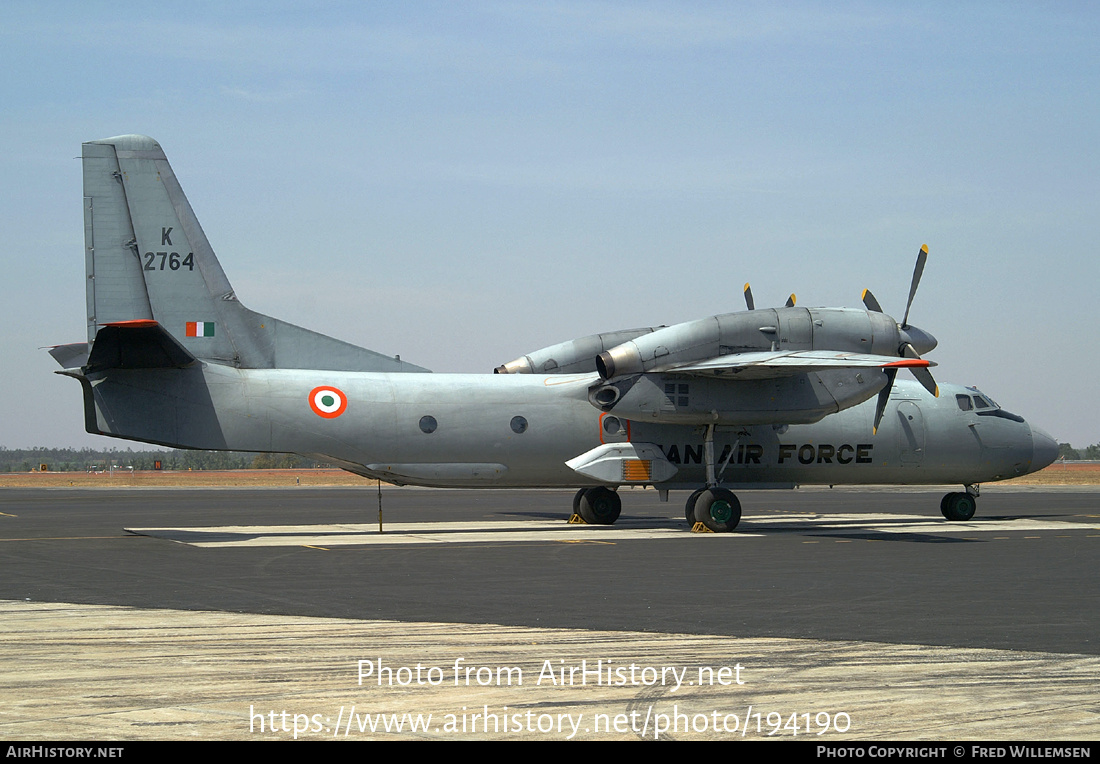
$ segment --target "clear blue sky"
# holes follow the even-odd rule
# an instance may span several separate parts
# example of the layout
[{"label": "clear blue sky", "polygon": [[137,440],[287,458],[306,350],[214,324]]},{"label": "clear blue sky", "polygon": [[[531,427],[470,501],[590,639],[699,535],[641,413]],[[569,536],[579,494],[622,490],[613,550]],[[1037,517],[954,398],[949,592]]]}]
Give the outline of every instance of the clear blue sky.
[{"label": "clear blue sky", "polygon": [[80,142],[135,131],[160,140],[243,303],[256,309],[440,371],[490,372],[493,366],[545,345],[593,332],[674,322],[742,308],[741,285],[750,280],[758,305],[781,303],[792,290],[802,305],[858,305],[861,288],[871,287],[887,311],[900,318],[917,249],[926,242],[932,254],[910,320],[939,337],[937,379],[978,385],[1007,408],[1079,447],[1100,441],[1097,291],[1100,231],[1100,11],[1086,3],[329,3],[49,3],[0,5],[1,233],[0,446],[124,446],[128,443],[84,434],[79,385],[58,375],[42,346],[85,339]]}]

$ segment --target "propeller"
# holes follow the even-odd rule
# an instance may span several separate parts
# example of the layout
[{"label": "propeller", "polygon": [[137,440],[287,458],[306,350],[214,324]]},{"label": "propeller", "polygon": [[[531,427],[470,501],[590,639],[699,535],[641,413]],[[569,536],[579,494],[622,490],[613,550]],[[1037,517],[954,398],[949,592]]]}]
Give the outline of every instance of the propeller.
[{"label": "propeller", "polygon": [[[932,335],[908,324],[909,313],[928,257],[928,245],[922,245],[917,257],[903,320],[898,326],[900,342],[898,353],[902,358],[922,361],[920,352],[930,352],[938,343]],[[888,380],[887,384],[879,393],[872,432],[876,433],[888,402],[898,368],[889,368],[885,370]],[[926,363],[921,364],[904,364],[913,374],[919,383],[935,397],[939,397],[939,389]],[[862,294],[862,301],[869,311],[883,313],[881,306],[869,289],[865,289]]]},{"label": "propeller", "polygon": [[864,289],[862,295],[862,300],[869,311],[882,313],[883,311],[879,303],[869,289]]},{"label": "propeller", "polygon": [[[937,384],[926,366],[910,366],[910,370],[921,385],[935,397],[939,398],[939,390]],[[914,359],[920,359],[920,356],[911,343],[904,343],[901,347],[901,351],[904,357]]]},{"label": "propeller", "polygon": [[879,392],[878,397],[873,425],[873,434],[877,434],[877,430],[883,416],[897,372],[897,368],[889,368],[885,370],[888,381],[886,386]]},{"label": "propeller", "polygon": [[908,318],[911,306],[925,266],[928,255],[927,245],[925,244],[920,249],[915,266],[905,313],[901,325],[902,328],[908,328]]},{"label": "propeller", "polygon": [[[754,301],[751,290],[750,284],[746,283],[743,290],[747,309],[750,311],[755,310]],[[792,293],[788,298],[785,304],[786,308],[794,307],[796,303],[796,295]]]}]

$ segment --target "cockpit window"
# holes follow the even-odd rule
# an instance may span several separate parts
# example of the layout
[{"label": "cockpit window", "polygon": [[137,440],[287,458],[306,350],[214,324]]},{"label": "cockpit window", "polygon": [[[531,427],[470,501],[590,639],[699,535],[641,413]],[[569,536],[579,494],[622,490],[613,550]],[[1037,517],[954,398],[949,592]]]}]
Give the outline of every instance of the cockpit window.
[{"label": "cockpit window", "polygon": [[990,407],[996,409],[1000,408],[999,404],[991,397],[972,386],[968,386],[967,389],[972,391],[977,408],[981,409]]},{"label": "cockpit window", "polygon": [[972,410],[973,406],[971,399],[968,395],[958,394],[956,396],[957,403],[961,411],[968,411]]},{"label": "cockpit window", "polygon": [[978,416],[987,417],[995,417],[1010,420],[1014,422],[1021,423],[1025,422],[1024,418],[1006,411],[1000,408],[983,410],[976,412]]},{"label": "cockpit window", "polygon": [[[981,392],[975,387],[967,387],[974,393],[973,402],[976,406],[978,416],[1004,419],[1019,423],[1026,422],[1022,417],[1003,410],[997,402],[987,395]],[[969,396],[963,395],[955,395],[962,410],[970,410],[968,406],[964,405],[963,398],[969,403]]]}]

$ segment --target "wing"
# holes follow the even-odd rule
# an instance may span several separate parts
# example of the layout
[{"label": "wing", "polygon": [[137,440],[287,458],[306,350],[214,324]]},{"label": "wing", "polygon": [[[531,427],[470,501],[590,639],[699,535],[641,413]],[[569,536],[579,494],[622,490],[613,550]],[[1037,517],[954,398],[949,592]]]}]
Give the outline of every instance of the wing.
[{"label": "wing", "polygon": [[925,368],[936,365],[928,360],[846,352],[814,350],[810,351],[767,351],[730,354],[690,363],[671,366],[661,370],[674,373],[750,380],[769,379],[813,372],[847,369],[870,368],[892,369],[905,368]]}]

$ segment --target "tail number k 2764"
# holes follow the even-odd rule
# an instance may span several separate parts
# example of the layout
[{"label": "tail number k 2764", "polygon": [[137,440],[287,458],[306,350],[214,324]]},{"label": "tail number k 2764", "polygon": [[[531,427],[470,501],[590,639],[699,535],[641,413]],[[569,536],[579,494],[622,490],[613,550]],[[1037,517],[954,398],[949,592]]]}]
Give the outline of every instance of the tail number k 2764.
[{"label": "tail number k 2764", "polygon": [[[145,262],[143,268],[146,271],[165,270],[166,264],[169,270],[176,271],[184,267],[193,272],[194,264],[193,253],[189,253],[181,259],[180,253],[174,252],[165,252],[147,252],[144,254]],[[156,261],[159,257],[159,263]]]}]

